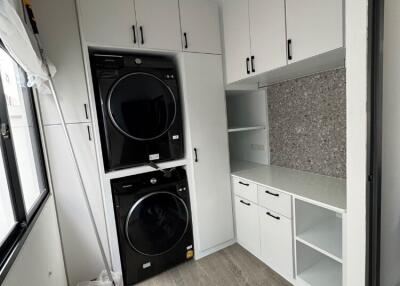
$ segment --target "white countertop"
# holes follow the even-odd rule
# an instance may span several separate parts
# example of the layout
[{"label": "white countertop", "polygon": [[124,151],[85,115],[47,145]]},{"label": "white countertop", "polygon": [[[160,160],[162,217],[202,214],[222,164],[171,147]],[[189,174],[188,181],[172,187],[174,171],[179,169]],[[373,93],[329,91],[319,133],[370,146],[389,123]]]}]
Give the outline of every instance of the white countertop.
[{"label": "white countertop", "polygon": [[346,180],[337,178],[314,174],[291,169],[273,166],[260,166],[244,170],[232,172],[232,176],[238,177],[266,187],[290,194],[299,199],[342,213],[346,212]]}]

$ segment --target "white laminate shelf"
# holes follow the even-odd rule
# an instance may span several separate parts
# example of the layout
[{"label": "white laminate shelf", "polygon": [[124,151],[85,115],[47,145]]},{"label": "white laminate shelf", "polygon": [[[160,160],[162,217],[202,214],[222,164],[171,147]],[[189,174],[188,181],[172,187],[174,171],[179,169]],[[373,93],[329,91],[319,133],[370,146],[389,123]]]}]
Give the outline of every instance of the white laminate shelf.
[{"label": "white laminate shelf", "polygon": [[262,164],[246,161],[240,160],[236,160],[232,159],[230,163],[231,167],[231,172],[237,172],[245,170],[247,170],[260,167],[264,167],[267,166]]},{"label": "white laminate shelf", "polygon": [[228,129],[228,133],[240,132],[251,131],[261,130],[265,129],[265,126],[246,126],[244,127],[232,127]]},{"label": "white laminate shelf", "polygon": [[338,217],[332,217],[322,221],[311,228],[297,235],[296,239],[301,242],[316,250],[325,255],[326,255],[340,263],[342,263],[342,218]]},{"label": "white laminate shelf", "polygon": [[289,194],[298,199],[339,213],[345,213],[346,209],[346,180],[299,171],[291,169],[273,166],[261,166],[259,167],[232,172],[232,176],[240,178],[268,188],[274,190]]},{"label": "white laminate shelf", "polygon": [[320,285],[329,286],[342,286],[342,266],[338,263],[327,257],[321,259],[315,264],[310,267],[297,275],[298,285],[305,286],[316,286]]}]

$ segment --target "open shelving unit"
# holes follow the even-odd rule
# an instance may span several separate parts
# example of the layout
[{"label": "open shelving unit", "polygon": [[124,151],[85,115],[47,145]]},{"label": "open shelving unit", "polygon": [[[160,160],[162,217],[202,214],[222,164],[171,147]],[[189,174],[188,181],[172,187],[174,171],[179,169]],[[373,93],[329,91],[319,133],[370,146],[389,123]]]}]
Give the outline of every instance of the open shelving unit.
[{"label": "open shelving unit", "polygon": [[297,279],[301,281],[301,285],[315,285],[342,286],[343,253],[342,240],[342,233],[343,223],[342,214],[296,199],[295,204],[296,221],[295,226],[296,251],[297,269]]},{"label": "open shelving unit", "polygon": [[268,123],[267,108],[266,91],[262,89],[258,90],[245,90],[230,92],[228,90],[226,95],[228,124],[229,143],[231,159],[231,170],[233,172],[248,168],[256,167],[269,164],[269,152]]}]

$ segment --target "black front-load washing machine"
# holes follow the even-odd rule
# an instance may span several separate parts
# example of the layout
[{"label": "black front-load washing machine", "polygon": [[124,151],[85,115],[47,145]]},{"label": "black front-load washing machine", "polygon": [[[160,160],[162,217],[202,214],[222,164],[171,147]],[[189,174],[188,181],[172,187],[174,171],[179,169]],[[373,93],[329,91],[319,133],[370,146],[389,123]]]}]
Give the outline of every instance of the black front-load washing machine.
[{"label": "black front-load washing machine", "polygon": [[111,182],[121,261],[123,276],[125,285],[131,285],[151,277],[165,270],[191,259],[194,254],[189,192],[185,170],[178,168],[167,174],[159,171],[113,180]]},{"label": "black front-load washing machine", "polygon": [[183,158],[184,154],[181,107],[176,68],[172,60],[164,57],[139,55],[119,53],[108,53],[91,51],[90,56],[93,81],[95,92],[95,98],[101,138],[105,170],[109,171],[146,164],[152,162],[156,163]]}]

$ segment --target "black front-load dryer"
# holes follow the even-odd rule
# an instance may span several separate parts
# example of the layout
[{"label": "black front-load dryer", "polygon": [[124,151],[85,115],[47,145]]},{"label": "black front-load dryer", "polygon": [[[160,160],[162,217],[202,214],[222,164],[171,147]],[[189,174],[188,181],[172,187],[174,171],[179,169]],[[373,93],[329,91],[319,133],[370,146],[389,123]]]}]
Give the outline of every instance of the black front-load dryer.
[{"label": "black front-load dryer", "polygon": [[167,269],[193,258],[193,238],[188,185],[185,170],[179,167],[168,176],[159,171],[112,180],[112,190],[122,269],[125,285],[132,285],[155,275]]},{"label": "black front-load dryer", "polygon": [[106,53],[91,51],[90,56],[98,119],[99,123],[104,162],[106,171],[114,170],[146,164],[150,162],[162,162],[182,158],[184,154],[181,108],[176,69],[172,61],[168,58],[152,56],[141,56],[132,54]]}]

